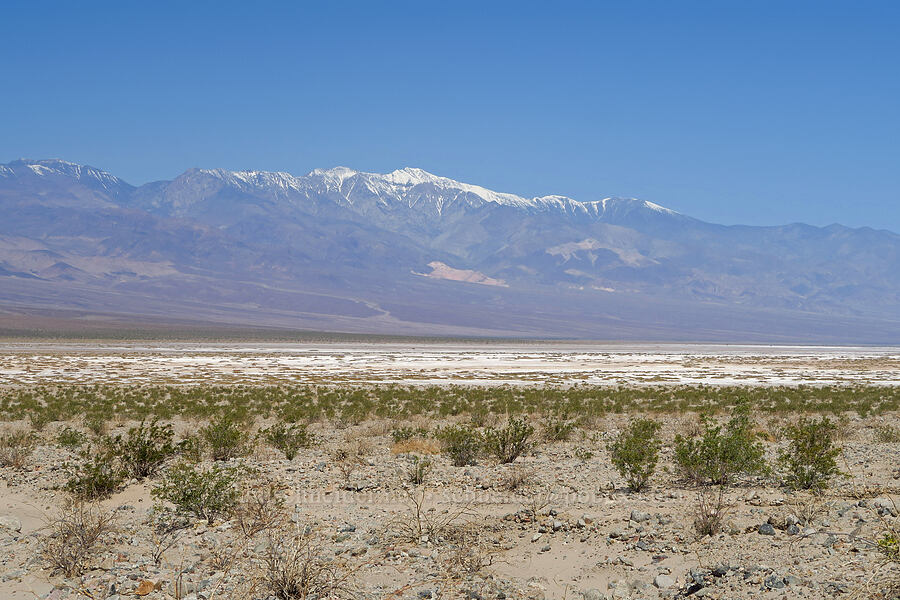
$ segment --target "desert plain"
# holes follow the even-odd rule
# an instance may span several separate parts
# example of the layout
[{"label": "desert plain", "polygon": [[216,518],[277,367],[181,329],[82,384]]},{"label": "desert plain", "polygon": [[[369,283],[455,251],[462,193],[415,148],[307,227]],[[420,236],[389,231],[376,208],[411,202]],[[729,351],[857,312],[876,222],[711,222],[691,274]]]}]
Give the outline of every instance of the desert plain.
[{"label": "desert plain", "polygon": [[[896,550],[900,493],[900,348],[849,347],[479,342],[404,343],[350,342],[308,344],[46,341],[17,340],[0,345],[0,598],[178,599],[409,598],[657,599],[662,598],[898,598],[900,567]],[[734,468],[718,483],[688,473],[678,455],[679,440],[719,440],[742,407],[764,468]],[[792,482],[788,464],[793,427],[827,418],[837,470],[809,490]],[[613,460],[615,445],[637,420],[654,420],[658,459],[644,487],[633,491]],[[125,456],[152,426],[159,456],[142,456],[149,472],[137,472]],[[513,455],[496,452],[520,442]]]}]

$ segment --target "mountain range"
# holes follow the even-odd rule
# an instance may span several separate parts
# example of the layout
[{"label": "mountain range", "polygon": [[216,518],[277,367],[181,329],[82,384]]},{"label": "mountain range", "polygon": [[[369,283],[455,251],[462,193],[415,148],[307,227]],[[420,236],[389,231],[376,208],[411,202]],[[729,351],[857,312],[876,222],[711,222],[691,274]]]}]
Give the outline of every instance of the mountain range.
[{"label": "mountain range", "polygon": [[885,344],[900,343],[900,235],[885,230],[797,224],[770,227],[714,225],[649,202],[625,197],[580,201],[562,196],[527,198],[493,191],[410,168],[377,175],[339,167],[297,176],[279,172],[190,169],[173,180],[134,186],[100,169],[59,160],[16,160],[0,167],[0,310],[8,324],[25,315],[53,314],[81,320],[129,319],[270,327],[280,329],[419,335],[467,335],[598,339]]}]

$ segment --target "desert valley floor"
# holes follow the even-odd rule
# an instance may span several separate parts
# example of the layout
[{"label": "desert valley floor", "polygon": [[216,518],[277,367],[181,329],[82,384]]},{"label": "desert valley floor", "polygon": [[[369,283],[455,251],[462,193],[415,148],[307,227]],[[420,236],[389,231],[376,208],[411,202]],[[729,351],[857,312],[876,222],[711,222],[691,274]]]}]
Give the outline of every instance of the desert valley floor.
[{"label": "desert valley floor", "polygon": [[[6,341],[0,348],[0,598],[200,600],[325,598],[609,599],[900,598],[900,522],[900,348],[852,347],[477,342],[463,343],[235,343]],[[726,435],[741,406],[749,406],[748,427],[766,468],[737,467],[717,484],[689,474],[678,454],[680,442]],[[792,428],[828,417],[839,470],[822,489],[796,489],[783,457],[792,449]],[[643,417],[656,421],[660,458],[646,488],[631,492],[612,459],[616,442]],[[138,471],[130,459],[141,435],[154,440]],[[517,436],[523,443],[510,461],[506,442]],[[713,530],[701,530],[715,516]]]},{"label": "desert valley floor", "polygon": [[186,343],[147,344],[143,343],[9,343],[0,345],[0,385],[125,383],[196,384],[352,383],[521,385],[550,384],[632,385],[641,384],[776,385],[845,385],[849,384],[900,385],[900,348],[854,347],[637,344],[534,343],[530,344],[497,343],[423,344],[415,346],[385,343],[333,344],[216,344]]}]

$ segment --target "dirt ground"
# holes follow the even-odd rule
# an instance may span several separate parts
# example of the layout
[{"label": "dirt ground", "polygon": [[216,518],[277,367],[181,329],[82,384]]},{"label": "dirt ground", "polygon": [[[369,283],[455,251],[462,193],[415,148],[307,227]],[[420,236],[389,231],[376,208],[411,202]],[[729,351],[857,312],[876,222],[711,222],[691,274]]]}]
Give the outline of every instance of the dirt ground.
[{"label": "dirt ground", "polygon": [[[76,452],[54,443],[64,425],[79,429],[80,423],[50,423],[39,434],[39,443],[22,468],[0,467],[0,597],[5,599],[48,598],[180,598],[185,600],[276,597],[267,579],[266,559],[280,535],[305,540],[306,567],[317,565],[339,581],[330,593],[310,591],[307,597],[402,598],[724,598],[877,598],[883,577],[897,576],[898,563],[886,564],[874,544],[885,522],[897,522],[892,499],[900,499],[900,443],[876,441],[876,427],[900,425],[900,416],[894,413],[864,418],[849,416],[842,426],[842,469],[847,473],[822,493],[792,492],[780,486],[776,476],[746,478],[725,489],[727,511],[720,534],[699,538],[694,526],[699,494],[709,489],[690,485],[675,474],[671,440],[696,420],[692,414],[664,420],[662,459],[647,491],[631,494],[610,463],[607,444],[628,422],[629,415],[615,415],[574,431],[569,441],[543,442],[538,422],[533,450],[508,465],[484,458],[475,466],[456,467],[427,440],[398,448],[390,435],[398,426],[424,424],[373,420],[345,427],[325,422],[310,425],[317,442],[290,461],[264,443],[227,464],[252,469],[247,482],[275,482],[276,496],[284,502],[277,528],[247,534],[234,517],[190,520],[164,540],[149,523],[157,502],[149,492],[160,476],[129,484],[99,505],[114,516],[113,527],[81,574],[67,577],[50,567],[41,552],[53,519],[67,502],[65,465],[78,460]],[[415,462],[427,458],[433,462],[423,484],[411,484],[408,475]],[[197,430],[198,422],[175,421],[180,436]],[[764,442],[770,459],[785,442]],[[130,423],[112,421],[110,433],[125,432]],[[6,429],[27,426],[26,422],[3,424]],[[154,550],[170,545],[155,561]]]}]

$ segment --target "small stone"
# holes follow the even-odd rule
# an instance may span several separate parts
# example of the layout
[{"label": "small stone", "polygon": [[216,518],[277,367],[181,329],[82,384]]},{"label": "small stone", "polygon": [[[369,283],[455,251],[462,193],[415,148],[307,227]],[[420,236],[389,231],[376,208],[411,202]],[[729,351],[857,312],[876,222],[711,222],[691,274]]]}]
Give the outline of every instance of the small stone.
[{"label": "small stone", "polygon": [[660,589],[667,589],[673,587],[675,584],[675,580],[670,576],[665,574],[661,574],[656,576],[653,582],[654,586]]},{"label": "small stone", "polygon": [[765,579],[764,583],[767,588],[772,589],[781,589],[785,587],[785,584],[782,578],[776,575],[771,575]]},{"label": "small stone", "polygon": [[633,509],[630,516],[630,520],[634,521],[639,523],[649,521],[651,517],[649,513],[641,512]]},{"label": "small stone", "polygon": [[155,582],[148,580],[142,580],[135,591],[134,594],[138,596],[145,596],[151,593],[155,588]]},{"label": "small stone", "polygon": [[879,515],[884,516],[891,516],[895,517],[898,516],[898,507],[891,499],[885,498],[876,498],[872,503]]},{"label": "small stone", "polygon": [[774,527],[769,523],[762,523],[758,528],[758,533],[762,535],[773,536],[776,534]]},{"label": "small stone", "polygon": [[17,518],[13,516],[0,516],[0,528],[5,528],[10,530],[14,532],[20,532],[22,528],[21,521]]}]

